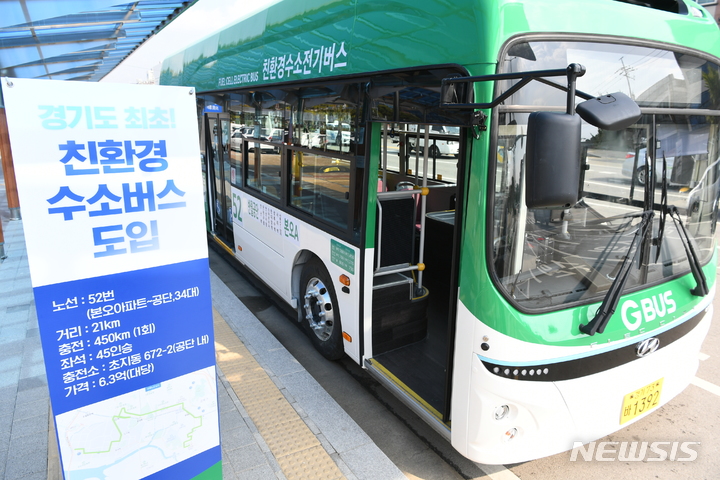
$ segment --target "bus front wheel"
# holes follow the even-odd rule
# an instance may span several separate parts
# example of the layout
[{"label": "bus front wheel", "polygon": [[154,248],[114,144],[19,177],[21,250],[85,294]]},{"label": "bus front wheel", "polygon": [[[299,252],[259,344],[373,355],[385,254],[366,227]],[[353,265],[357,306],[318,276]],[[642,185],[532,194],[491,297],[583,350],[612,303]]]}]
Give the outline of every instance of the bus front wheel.
[{"label": "bus front wheel", "polygon": [[328,273],[323,264],[318,259],[312,259],[303,266],[300,285],[303,289],[303,297],[299,306],[303,321],[303,325],[308,336],[316,349],[325,357],[331,360],[340,359],[344,353],[342,338],[342,329],[336,295]]}]

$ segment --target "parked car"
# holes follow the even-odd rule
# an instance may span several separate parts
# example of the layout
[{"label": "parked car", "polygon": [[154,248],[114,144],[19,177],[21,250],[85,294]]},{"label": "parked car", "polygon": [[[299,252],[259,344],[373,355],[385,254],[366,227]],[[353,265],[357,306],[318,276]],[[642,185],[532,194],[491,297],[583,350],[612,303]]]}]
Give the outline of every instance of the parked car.
[{"label": "parked car", "polygon": [[[627,177],[634,178],[636,184],[644,186],[647,180],[648,170],[646,164],[647,149],[643,148],[638,151],[637,165],[635,166],[635,152],[628,152],[622,167],[622,174]],[[660,180],[660,175],[662,174],[663,162],[662,150],[660,148],[657,152],[656,166],[658,174],[657,180]],[[674,157],[666,157],[667,169],[667,174],[668,180],[672,180],[672,173],[674,165]]]},{"label": "parked car", "polygon": [[300,134],[300,139],[301,145],[310,148],[322,148],[326,143],[326,134],[321,133],[320,129],[316,129],[312,131],[306,131]]},{"label": "parked car", "polygon": [[283,141],[284,131],[281,129],[266,129],[262,128],[262,133],[267,139],[269,141],[277,143],[282,143]]},{"label": "parked car", "polygon": [[351,140],[351,126],[347,123],[340,123],[336,122],[331,122],[326,125],[326,140],[328,144],[343,145],[349,145]]},{"label": "parked car", "polygon": [[[255,137],[255,127],[252,126],[248,127],[241,127],[234,132],[231,137],[231,148],[240,152],[243,138],[250,140],[259,140],[263,142],[273,142],[278,143],[282,142],[283,133],[283,129],[277,129],[259,128],[259,136]],[[279,151],[277,147],[272,146],[255,142],[250,142],[248,149],[250,151],[254,151],[256,147],[261,147],[261,151],[266,152],[274,152]]]},{"label": "parked car", "polygon": [[[438,125],[430,125],[430,131],[428,153],[429,157],[436,158],[443,156],[459,156],[459,141],[433,138],[433,135],[452,136],[459,138],[460,131],[458,127]],[[411,151],[414,150],[417,139],[414,135],[409,136],[408,143]],[[424,147],[424,128],[421,126],[419,145],[422,150]]]},{"label": "parked car", "polygon": [[241,151],[242,147],[242,140],[244,136],[242,132],[243,128],[238,128],[232,133],[230,141],[230,145],[232,150],[237,151]]}]

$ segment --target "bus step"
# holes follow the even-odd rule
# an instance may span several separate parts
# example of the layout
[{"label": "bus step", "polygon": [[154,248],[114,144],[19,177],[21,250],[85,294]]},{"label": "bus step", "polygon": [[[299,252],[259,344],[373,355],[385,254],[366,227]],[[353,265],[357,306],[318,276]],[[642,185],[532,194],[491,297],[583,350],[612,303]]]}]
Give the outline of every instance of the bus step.
[{"label": "bus step", "polygon": [[424,339],[427,333],[427,308],[429,295],[424,295],[418,298],[413,298],[413,283],[411,278],[404,277],[410,282],[398,279],[377,285],[377,281],[382,277],[378,277],[373,290],[372,327],[373,353],[375,355],[413,343]]}]

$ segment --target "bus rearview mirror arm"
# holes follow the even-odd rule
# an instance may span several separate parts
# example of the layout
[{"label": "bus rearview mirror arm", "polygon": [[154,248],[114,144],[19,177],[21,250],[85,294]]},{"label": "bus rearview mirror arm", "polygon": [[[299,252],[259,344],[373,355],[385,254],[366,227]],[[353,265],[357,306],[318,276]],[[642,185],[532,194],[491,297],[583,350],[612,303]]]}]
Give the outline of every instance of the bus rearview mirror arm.
[{"label": "bus rearview mirror arm", "polygon": [[[577,78],[583,76],[586,72],[585,67],[579,64],[573,63],[564,69],[541,70],[515,73],[497,74],[477,76],[452,76],[444,78],[441,83],[441,108],[466,110],[471,109],[490,109],[496,107],[533,80],[537,80],[564,91],[568,92],[567,109],[567,114],[573,114],[574,97],[579,96],[587,100],[594,97],[578,90],[575,86]],[[519,81],[492,101],[488,103],[479,103],[467,102],[471,90],[467,85],[482,82],[493,82],[501,80],[514,80],[519,78]],[[544,80],[549,77],[559,77],[566,76],[569,83],[567,87]]]},{"label": "bus rearview mirror arm", "polygon": [[[472,109],[471,127],[476,140],[486,128],[487,115],[478,109],[494,108],[533,80],[567,92],[566,113],[541,111],[531,113],[528,119],[525,181],[526,185],[525,203],[528,208],[569,208],[578,201],[582,166],[581,161],[581,119],[594,126],[607,130],[620,130],[636,122],[641,116],[640,108],[632,99],[620,92],[602,96],[597,98],[576,89],[576,80],[585,74],[586,70],[584,66],[574,63],[563,69],[536,71],[469,77],[454,76],[443,79],[441,87],[441,107],[455,109]],[[489,103],[467,103],[473,83],[519,79],[515,84]],[[567,88],[551,81],[547,77],[567,76]],[[575,96],[587,99],[575,108]]]},{"label": "bus rearview mirror arm", "polygon": [[[453,76],[443,79],[441,85],[441,107],[451,109],[490,109],[496,107],[533,80],[567,92],[566,114],[575,114],[574,99],[577,96],[587,100],[577,105],[577,112],[583,120],[596,127],[608,130],[620,130],[636,122],[641,116],[640,107],[630,98],[621,92],[595,97],[585,92],[576,89],[576,80],[587,72],[583,65],[573,63],[564,69],[544,70],[514,73],[464,77],[460,76]],[[472,89],[467,86],[480,82],[519,79],[520,81],[489,103],[477,103],[467,102]],[[567,76],[567,86],[560,85],[546,78]],[[484,131],[486,115],[482,114],[479,130]],[[477,124],[477,115],[472,120],[473,127]]]}]

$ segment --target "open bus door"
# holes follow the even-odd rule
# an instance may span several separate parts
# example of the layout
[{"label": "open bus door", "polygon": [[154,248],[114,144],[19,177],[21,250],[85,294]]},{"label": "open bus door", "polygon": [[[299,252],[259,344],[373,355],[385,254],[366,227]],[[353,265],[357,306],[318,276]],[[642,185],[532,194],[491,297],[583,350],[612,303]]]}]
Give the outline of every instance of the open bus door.
[{"label": "open bus door", "polygon": [[229,247],[234,248],[232,216],[231,181],[231,123],[228,115],[220,113],[205,113],[203,122],[205,145],[205,155],[206,169],[208,173],[207,188],[207,195],[209,220],[213,233]]},{"label": "open bus door", "polygon": [[457,297],[459,253],[459,236],[462,214],[462,176],[465,154],[465,136],[460,127],[416,124],[383,124],[372,130],[381,134],[378,164],[377,212],[375,222],[375,243],[373,271],[366,274],[372,278],[372,310],[371,319],[366,315],[365,332],[372,331],[371,354],[366,351],[366,366],[373,376],[401,398],[440,432],[449,439],[451,383]]}]

